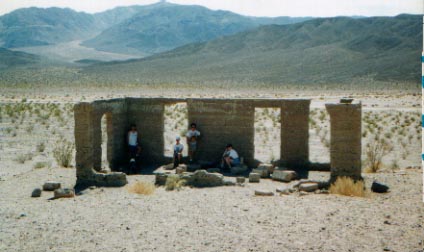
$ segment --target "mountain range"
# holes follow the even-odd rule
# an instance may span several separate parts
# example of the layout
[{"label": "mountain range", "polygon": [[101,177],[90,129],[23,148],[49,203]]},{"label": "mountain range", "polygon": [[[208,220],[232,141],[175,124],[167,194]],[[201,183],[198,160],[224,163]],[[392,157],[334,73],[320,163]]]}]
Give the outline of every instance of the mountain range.
[{"label": "mountain range", "polygon": [[257,27],[264,24],[282,24],[300,22],[311,18],[292,18],[288,17],[268,18],[245,17],[228,11],[214,11],[200,6],[180,5],[168,3],[158,3],[153,5],[140,6],[118,7],[101,13],[89,14],[68,9],[52,8],[43,9],[39,8],[26,8],[17,10],[0,17],[0,46],[7,48],[16,48],[49,45],[76,40],[84,41],[82,45],[103,51],[139,55],[148,55],[169,50],[188,43],[205,41]]},{"label": "mountain range", "polygon": [[94,65],[85,69],[86,73],[101,76],[104,81],[115,81],[119,80],[148,82],[153,80],[160,83],[194,83],[207,81],[216,82],[224,82],[230,80],[238,82],[257,83],[350,83],[366,79],[374,81],[405,81],[420,82],[420,59],[422,38],[421,15],[400,15],[395,17],[376,17],[356,19],[344,17],[332,18],[321,18],[289,25],[269,25],[202,43],[191,44],[166,52],[142,59]]},{"label": "mountain range", "polygon": [[[1,76],[9,81],[22,77],[16,75],[12,70],[19,66],[21,73],[23,67],[47,68],[60,63],[60,67],[72,68],[72,81],[80,79],[102,83],[227,83],[289,84],[347,83],[380,81],[420,83],[420,61],[422,37],[421,16],[404,14],[394,17],[370,17],[296,18],[285,17],[269,18],[243,16],[227,11],[215,11],[199,6],[190,6],[165,3],[159,3],[154,5],[121,7],[95,14],[89,14],[68,9],[52,8],[44,9],[34,8],[20,9],[0,17],[0,48]],[[27,79],[18,81],[27,83],[34,80]],[[41,71],[50,74],[58,70],[52,71]],[[50,78],[45,76],[38,79]],[[122,61],[109,61],[114,59]]]}]

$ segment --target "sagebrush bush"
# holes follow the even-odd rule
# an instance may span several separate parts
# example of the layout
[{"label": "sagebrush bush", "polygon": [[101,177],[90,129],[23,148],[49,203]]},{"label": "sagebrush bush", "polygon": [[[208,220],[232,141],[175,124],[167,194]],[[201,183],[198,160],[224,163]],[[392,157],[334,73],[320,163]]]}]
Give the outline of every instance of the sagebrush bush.
[{"label": "sagebrush bush", "polygon": [[33,167],[35,169],[39,169],[44,168],[48,166],[48,163],[46,162],[36,162]]},{"label": "sagebrush bush", "polygon": [[40,142],[42,143],[38,143],[36,147],[37,152],[40,152],[41,153],[45,151],[45,147],[46,147],[44,142]]},{"label": "sagebrush bush", "polygon": [[383,157],[390,153],[393,149],[393,146],[390,144],[384,139],[382,139],[377,136],[371,140],[366,146],[366,158],[367,156],[366,162],[368,166],[366,170],[367,172],[374,173],[378,171],[381,168],[382,162]]},{"label": "sagebrush bush", "polygon": [[27,161],[32,160],[33,156],[31,153],[28,153],[24,154],[18,154],[14,160],[15,161],[21,164],[23,164]]},{"label": "sagebrush bush", "polygon": [[71,165],[73,154],[74,148],[74,144],[71,142],[65,139],[59,139],[61,140],[57,141],[55,146],[53,150],[53,155],[58,165],[62,166],[63,167],[70,167]]},{"label": "sagebrush bush", "polygon": [[329,191],[332,194],[336,194],[348,196],[363,197],[365,197],[365,193],[366,193],[364,186],[364,182],[362,181],[357,181],[355,182],[352,178],[348,177],[338,177],[336,181],[330,186]]},{"label": "sagebrush bush", "polygon": [[137,182],[129,186],[128,187],[128,191],[132,193],[140,194],[145,195],[149,195],[153,194],[156,188],[154,184],[150,182],[137,181]]}]

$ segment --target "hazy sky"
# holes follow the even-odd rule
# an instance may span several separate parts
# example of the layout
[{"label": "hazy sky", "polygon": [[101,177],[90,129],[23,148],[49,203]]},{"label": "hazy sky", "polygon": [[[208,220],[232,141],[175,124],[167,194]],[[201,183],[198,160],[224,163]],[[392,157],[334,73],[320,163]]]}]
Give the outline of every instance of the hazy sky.
[{"label": "hazy sky", "polygon": [[[214,10],[219,9],[231,11],[245,15],[258,16],[321,16],[358,15],[369,16],[396,15],[402,13],[423,14],[423,0],[169,0],[169,2],[180,4],[189,4],[202,5]],[[117,6],[138,5],[150,4],[156,2],[155,0],[59,0],[0,0],[0,15],[7,13],[19,8],[35,6],[38,7],[68,7],[75,10],[93,13],[103,11]]]}]

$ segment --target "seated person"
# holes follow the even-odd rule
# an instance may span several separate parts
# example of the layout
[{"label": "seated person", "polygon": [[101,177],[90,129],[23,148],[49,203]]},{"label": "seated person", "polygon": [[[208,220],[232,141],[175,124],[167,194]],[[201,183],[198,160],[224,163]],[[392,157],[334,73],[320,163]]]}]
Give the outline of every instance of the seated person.
[{"label": "seated person", "polygon": [[222,169],[226,168],[228,169],[232,167],[232,166],[236,166],[240,164],[241,163],[240,160],[238,153],[234,150],[232,144],[227,144],[226,148],[223,155],[221,166]]},{"label": "seated person", "polygon": [[184,145],[180,143],[180,136],[177,136],[176,139],[176,144],[174,146],[174,152],[173,156],[174,162],[174,168],[176,168],[181,162],[182,158],[182,154],[184,147]]},{"label": "seated person", "polygon": [[197,141],[199,136],[200,138],[200,133],[197,129],[197,127],[196,123],[192,123],[190,126],[190,128],[188,131],[186,135],[187,141],[187,143],[189,147],[189,152],[190,162],[192,162],[194,158],[195,153],[197,149]]}]

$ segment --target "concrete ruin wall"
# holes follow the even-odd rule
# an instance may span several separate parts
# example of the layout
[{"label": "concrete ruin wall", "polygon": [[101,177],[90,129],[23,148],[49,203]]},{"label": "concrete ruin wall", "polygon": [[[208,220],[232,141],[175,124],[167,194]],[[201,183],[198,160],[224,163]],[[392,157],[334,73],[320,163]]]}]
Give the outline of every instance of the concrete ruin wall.
[{"label": "concrete ruin wall", "polygon": [[[93,184],[105,184],[108,178],[97,174],[101,167],[101,117],[106,114],[108,129],[108,160],[113,171],[127,164],[127,156],[126,135],[130,125],[135,122],[139,132],[143,163],[154,163],[158,164],[171,161],[164,154],[164,106],[182,102],[187,102],[189,123],[196,122],[202,135],[198,148],[197,159],[208,161],[219,160],[224,150],[225,144],[232,143],[234,147],[244,159],[246,164],[252,167],[258,163],[254,159],[254,126],[255,108],[264,108],[275,107],[281,109],[281,162],[289,166],[307,164],[309,156],[309,114],[310,100],[304,99],[180,99],[155,98],[126,98],[120,99],[96,101],[91,103],[80,103],[75,106],[75,135],[77,176],[79,180]],[[332,176],[342,175],[360,176],[361,166],[361,106],[356,104],[326,104],[331,118],[331,164]]]},{"label": "concrete ruin wall", "polygon": [[285,162],[289,166],[296,166],[306,164],[309,160],[309,115],[310,101],[298,100],[285,100],[281,109],[281,160]]},{"label": "concrete ruin wall", "polygon": [[[115,178],[114,175],[107,177],[98,175],[94,172],[101,170],[101,140],[102,142],[101,120],[102,116],[106,114],[108,129],[108,159],[112,167],[117,166],[122,162],[125,155],[125,139],[121,133],[126,131],[128,122],[127,117],[127,108],[126,104],[123,100],[117,99],[116,100],[98,101],[91,103],[82,103],[76,104],[74,108],[75,126],[76,165],[77,171],[77,177],[79,181],[83,180],[90,184],[105,185],[112,185],[115,183],[119,184],[123,181],[109,181],[110,178]],[[122,176],[118,175],[118,178],[122,179]]]},{"label": "concrete ruin wall", "polygon": [[221,158],[227,143],[232,143],[239,156],[244,158],[245,164],[252,165],[254,162],[254,119],[255,109],[252,102],[248,102],[241,100],[224,100],[206,99],[202,100],[190,100],[187,102],[189,123],[194,122],[198,125],[198,130],[202,133],[201,138],[198,144],[197,158],[200,160],[218,160]]},{"label": "concrete ruin wall", "polygon": [[362,179],[361,174],[361,119],[362,115],[361,110],[361,103],[349,104],[345,104],[326,104],[326,108],[330,115],[331,132],[330,149],[331,175],[330,181],[334,181],[339,176],[349,176],[356,180]]}]

